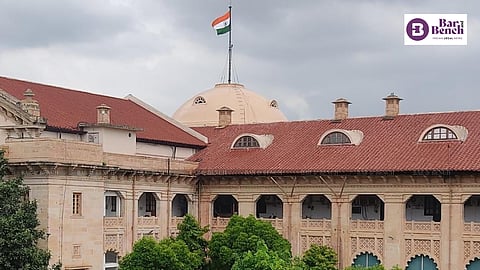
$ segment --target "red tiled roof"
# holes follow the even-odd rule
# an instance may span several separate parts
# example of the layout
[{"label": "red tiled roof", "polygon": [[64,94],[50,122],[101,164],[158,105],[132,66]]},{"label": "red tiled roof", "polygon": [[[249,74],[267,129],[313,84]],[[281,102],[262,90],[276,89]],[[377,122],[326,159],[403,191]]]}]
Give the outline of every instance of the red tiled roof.
[{"label": "red tiled roof", "polygon": [[[382,117],[351,118],[336,123],[329,120],[322,120],[242,125],[234,125],[223,128],[200,127],[195,129],[209,138],[209,146],[189,159],[200,161],[197,173],[207,175],[306,173],[369,173],[374,172],[391,173],[404,172],[421,174],[436,172],[461,171],[480,171],[480,111],[470,111],[468,112],[436,113],[409,115],[400,115],[391,120],[387,120]],[[469,132],[465,141],[441,141],[419,142],[420,136],[426,129],[435,124],[456,125],[465,127]],[[363,141],[358,145],[317,145],[321,135],[332,129],[359,130],[364,134]],[[244,133],[263,134],[270,134],[274,136],[273,142],[265,149],[230,149],[231,144],[236,137]]]},{"label": "red tiled roof", "polygon": [[205,145],[205,143],[162,118],[142,107],[132,101],[125,99],[106,96],[58,87],[3,77],[0,77],[0,88],[11,95],[20,100],[24,99],[24,91],[29,88],[35,94],[34,99],[38,101],[40,106],[41,116],[47,119],[47,126],[65,129],[75,131],[79,122],[96,123],[96,107],[102,104],[105,104],[111,107],[111,123],[114,125],[121,125],[144,129],[137,132],[137,138],[141,139],[201,147]]}]

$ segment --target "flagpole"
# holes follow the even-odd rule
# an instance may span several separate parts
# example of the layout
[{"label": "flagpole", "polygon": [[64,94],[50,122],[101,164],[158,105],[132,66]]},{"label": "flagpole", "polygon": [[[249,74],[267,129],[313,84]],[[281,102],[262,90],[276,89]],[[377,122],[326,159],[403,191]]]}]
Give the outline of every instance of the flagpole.
[{"label": "flagpole", "polygon": [[230,5],[229,4],[230,22],[229,40],[228,51],[228,84],[231,84],[231,78],[232,60],[232,50],[233,46],[232,41],[232,12],[231,14],[232,6]]}]

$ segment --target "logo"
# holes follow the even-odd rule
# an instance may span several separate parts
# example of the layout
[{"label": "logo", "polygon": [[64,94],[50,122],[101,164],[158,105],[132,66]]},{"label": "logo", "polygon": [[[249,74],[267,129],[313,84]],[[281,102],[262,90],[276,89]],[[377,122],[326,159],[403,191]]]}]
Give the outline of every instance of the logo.
[{"label": "logo", "polygon": [[415,18],[408,22],[406,29],[407,34],[412,40],[419,41],[424,39],[428,35],[429,31],[429,27],[426,21],[420,18]]},{"label": "logo", "polygon": [[404,14],[404,45],[467,45],[467,14]]}]

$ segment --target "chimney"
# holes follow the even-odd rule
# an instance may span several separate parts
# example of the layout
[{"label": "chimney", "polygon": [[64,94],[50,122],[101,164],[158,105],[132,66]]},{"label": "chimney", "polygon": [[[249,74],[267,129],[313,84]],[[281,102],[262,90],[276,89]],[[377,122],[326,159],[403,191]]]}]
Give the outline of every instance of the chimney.
[{"label": "chimney", "polygon": [[390,119],[391,119],[398,115],[399,113],[399,104],[402,99],[397,96],[393,93],[391,93],[391,94],[384,98],[382,99],[386,101],[385,114],[385,118]]},{"label": "chimney", "polygon": [[97,111],[97,124],[110,124],[110,109],[112,108],[104,104],[102,104],[96,107]]},{"label": "chimney", "polygon": [[24,93],[24,97],[26,97],[20,102],[21,104],[21,108],[32,116],[37,121],[40,117],[40,107],[37,100],[33,99],[35,95],[31,89],[26,89]]},{"label": "chimney", "polygon": [[348,118],[348,107],[351,102],[350,102],[344,98],[339,98],[331,103],[335,104],[334,120],[343,120],[347,118]]},{"label": "chimney", "polygon": [[219,121],[218,126],[220,127],[224,127],[230,125],[231,123],[232,114],[233,110],[227,107],[224,106],[217,110],[219,113]]}]

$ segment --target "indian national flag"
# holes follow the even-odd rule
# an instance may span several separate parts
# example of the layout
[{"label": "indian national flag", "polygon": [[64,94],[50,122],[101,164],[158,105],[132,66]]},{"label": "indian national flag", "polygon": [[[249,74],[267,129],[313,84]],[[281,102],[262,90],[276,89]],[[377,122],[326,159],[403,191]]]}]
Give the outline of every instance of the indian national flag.
[{"label": "indian national flag", "polygon": [[227,33],[231,30],[230,21],[230,11],[227,11],[225,14],[215,19],[212,23],[212,27],[216,30],[217,34],[217,35],[221,35]]}]

